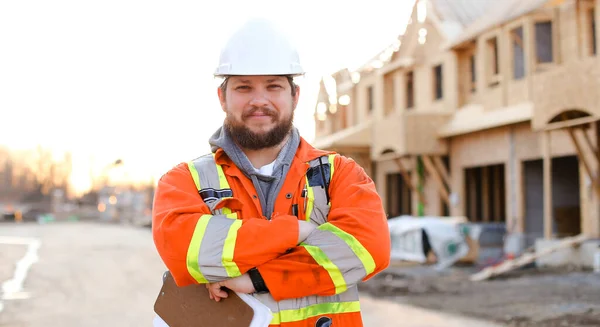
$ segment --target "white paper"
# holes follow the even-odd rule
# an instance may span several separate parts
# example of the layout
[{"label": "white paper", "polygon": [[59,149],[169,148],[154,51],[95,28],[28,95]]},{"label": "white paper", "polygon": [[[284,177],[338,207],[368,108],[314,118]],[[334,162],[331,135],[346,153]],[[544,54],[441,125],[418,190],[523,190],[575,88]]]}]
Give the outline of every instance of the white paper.
[{"label": "white paper", "polygon": [[248,294],[236,293],[237,295],[249,305],[251,306],[254,311],[254,315],[249,327],[267,327],[272,320],[273,316],[271,311],[268,307],[252,296]]},{"label": "white paper", "polygon": [[[271,310],[265,305],[255,298],[248,294],[236,293],[237,295],[253,309],[254,313],[253,318],[249,327],[268,327],[273,317]],[[153,322],[153,327],[169,327],[165,321],[159,316],[155,315]]]},{"label": "white paper", "polygon": [[160,316],[156,315],[155,316],[153,322],[153,327],[169,327]]}]

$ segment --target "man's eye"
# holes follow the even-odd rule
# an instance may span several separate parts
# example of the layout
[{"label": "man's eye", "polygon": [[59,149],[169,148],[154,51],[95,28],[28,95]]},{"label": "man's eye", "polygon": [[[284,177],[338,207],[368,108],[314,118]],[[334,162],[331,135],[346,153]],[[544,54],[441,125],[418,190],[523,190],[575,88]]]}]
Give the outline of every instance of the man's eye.
[{"label": "man's eye", "polygon": [[234,89],[238,90],[244,90],[249,89],[249,86],[239,86]]},{"label": "man's eye", "polygon": [[268,86],[270,87],[268,88],[281,88],[281,85],[273,84]]}]

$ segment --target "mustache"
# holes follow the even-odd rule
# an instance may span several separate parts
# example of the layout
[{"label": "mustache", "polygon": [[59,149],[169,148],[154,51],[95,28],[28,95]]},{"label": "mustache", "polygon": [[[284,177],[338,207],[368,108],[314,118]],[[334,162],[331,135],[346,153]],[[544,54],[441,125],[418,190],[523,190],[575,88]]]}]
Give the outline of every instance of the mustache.
[{"label": "mustache", "polygon": [[253,107],[242,115],[242,118],[245,119],[258,112],[271,117],[277,117],[278,112],[277,114],[276,110],[270,108],[262,107],[261,108],[257,107]]}]

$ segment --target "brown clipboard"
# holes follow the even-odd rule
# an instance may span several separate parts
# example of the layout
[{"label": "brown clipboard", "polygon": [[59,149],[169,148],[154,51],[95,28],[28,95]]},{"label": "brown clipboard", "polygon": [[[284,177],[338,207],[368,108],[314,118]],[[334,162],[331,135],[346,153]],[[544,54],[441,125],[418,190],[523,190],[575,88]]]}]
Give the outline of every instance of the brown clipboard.
[{"label": "brown clipboard", "polygon": [[228,298],[224,298],[217,302],[209,298],[209,294],[205,285],[201,284],[195,284],[182,287],[177,286],[171,274],[167,270],[163,277],[163,284],[154,305],[154,311],[167,323],[169,327],[246,327],[250,326],[254,313],[253,309],[234,292],[228,290]]}]

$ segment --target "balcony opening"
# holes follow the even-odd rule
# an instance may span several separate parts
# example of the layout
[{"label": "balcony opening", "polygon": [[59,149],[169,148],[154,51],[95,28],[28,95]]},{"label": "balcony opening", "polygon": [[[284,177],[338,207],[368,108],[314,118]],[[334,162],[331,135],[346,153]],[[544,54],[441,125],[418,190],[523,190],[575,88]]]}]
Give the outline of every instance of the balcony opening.
[{"label": "balcony opening", "polygon": [[484,223],[494,222],[498,223],[506,221],[505,212],[505,169],[504,164],[484,166],[465,169],[466,207],[467,218],[472,222],[486,222]]},{"label": "balcony opening", "polygon": [[486,42],[486,54],[485,52],[486,60],[486,64],[487,82],[490,87],[497,86],[499,83],[499,67],[498,50],[498,46],[497,37],[490,38]]},{"label": "balcony opening", "polygon": [[521,26],[510,31],[512,47],[512,58],[513,78],[516,80],[522,79],[525,75],[525,59],[524,52],[523,31],[523,27]]},{"label": "balcony opening", "polygon": [[458,50],[458,72],[457,76],[459,85],[458,84],[459,92],[459,106],[463,106],[470,102],[474,93],[476,92],[477,77],[476,70],[476,44],[472,41],[469,45],[462,49]]},{"label": "balcony opening", "polygon": [[434,86],[434,100],[438,100],[442,99],[443,95],[443,78],[442,65],[440,64],[441,65],[437,65],[433,68]]},{"label": "balcony opening", "polygon": [[476,73],[476,59],[475,55],[471,55],[469,58],[470,74],[470,92],[473,93],[476,91],[476,80],[477,82]]},{"label": "balcony opening", "polygon": [[412,109],[414,106],[414,73],[411,71],[406,74],[406,90],[405,88],[406,94],[406,109]]},{"label": "balcony opening", "polygon": [[591,55],[596,55],[597,53],[597,40],[596,19],[596,8],[594,7],[589,10],[588,15],[590,23],[589,25],[590,31],[589,36],[590,34],[591,41],[590,39],[591,48],[590,46]]},{"label": "balcony opening", "polygon": [[535,23],[535,43],[536,61],[538,64],[543,63],[551,63],[554,61],[553,56],[553,34],[552,21],[548,20],[549,21],[539,21]]},{"label": "balcony opening", "polygon": [[369,86],[367,89],[367,94],[368,108],[369,112],[372,112],[374,108],[374,93],[373,86]]}]

